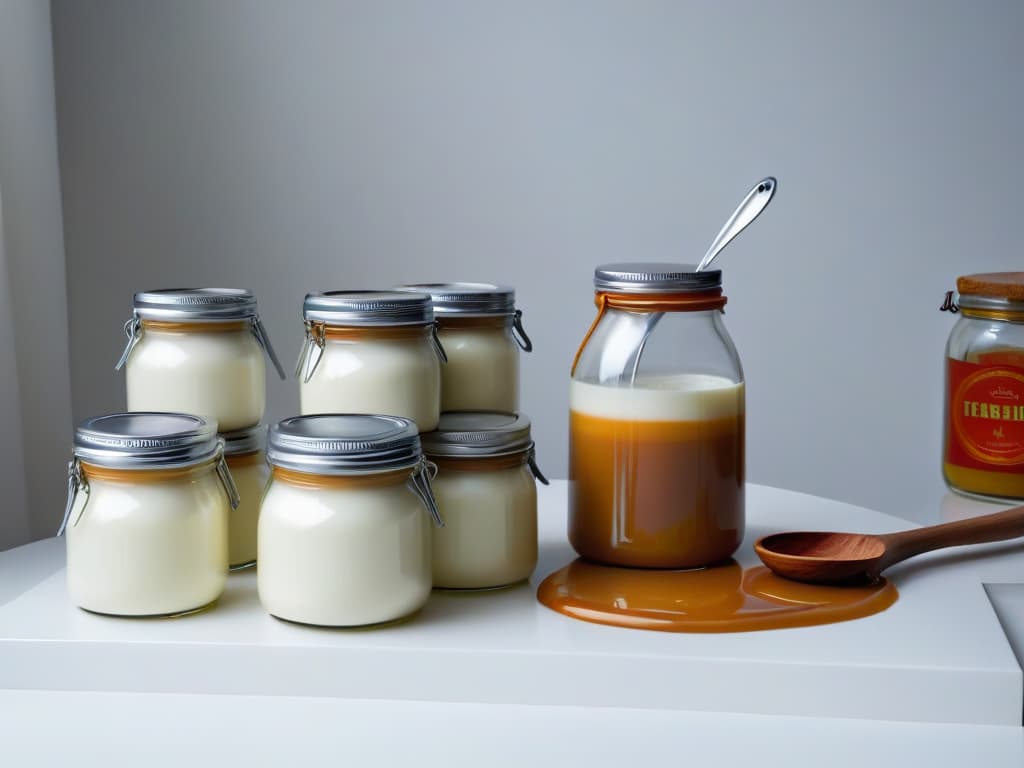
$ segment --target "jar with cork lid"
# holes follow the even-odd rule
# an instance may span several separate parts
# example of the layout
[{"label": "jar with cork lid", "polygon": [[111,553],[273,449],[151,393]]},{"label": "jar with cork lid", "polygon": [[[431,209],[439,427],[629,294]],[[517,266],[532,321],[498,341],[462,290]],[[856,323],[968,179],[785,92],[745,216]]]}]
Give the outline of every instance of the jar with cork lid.
[{"label": "jar with cork lid", "polygon": [[1024,499],[1024,271],[965,275],[958,278],[956,296],[948,296],[943,308],[960,314],[946,345],[946,383],[943,476],[950,489],[961,494],[1002,499]]}]

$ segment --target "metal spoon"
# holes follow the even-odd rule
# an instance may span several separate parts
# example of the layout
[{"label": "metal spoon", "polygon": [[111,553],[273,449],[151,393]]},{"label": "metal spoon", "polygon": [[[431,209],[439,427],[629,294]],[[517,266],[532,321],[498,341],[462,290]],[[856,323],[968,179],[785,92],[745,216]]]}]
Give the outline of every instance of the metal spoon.
[{"label": "metal spoon", "polygon": [[941,548],[1006,540],[1024,536],[1024,506],[1020,506],[999,513],[896,533],[879,535],[825,532],[791,532],[767,536],[755,543],[754,548],[761,561],[777,575],[793,580],[817,584],[859,584],[873,582],[885,569],[910,557]]},{"label": "metal spoon", "polygon": [[772,198],[777,188],[777,180],[773,177],[766,177],[757,184],[747,195],[724,225],[695,270],[700,272],[707,268],[720,252],[763,211]]},{"label": "metal spoon", "polygon": [[[772,198],[777,187],[777,180],[773,177],[765,177],[751,190],[726,222],[703,258],[694,271],[702,272],[724,248],[763,211]],[[627,366],[630,374],[629,379],[630,385],[635,382],[641,356],[648,340],[655,327],[663,316],[663,312],[653,312],[646,316],[645,327],[631,365]]]}]

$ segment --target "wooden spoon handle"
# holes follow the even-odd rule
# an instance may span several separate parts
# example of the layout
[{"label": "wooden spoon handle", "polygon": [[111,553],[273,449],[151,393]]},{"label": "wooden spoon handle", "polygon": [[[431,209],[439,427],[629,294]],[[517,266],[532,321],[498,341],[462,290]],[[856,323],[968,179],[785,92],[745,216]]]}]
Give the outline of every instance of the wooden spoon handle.
[{"label": "wooden spoon handle", "polygon": [[886,546],[886,553],[883,559],[882,569],[903,560],[930,551],[948,547],[1006,540],[1024,536],[1024,506],[1019,506],[998,513],[881,536]]}]

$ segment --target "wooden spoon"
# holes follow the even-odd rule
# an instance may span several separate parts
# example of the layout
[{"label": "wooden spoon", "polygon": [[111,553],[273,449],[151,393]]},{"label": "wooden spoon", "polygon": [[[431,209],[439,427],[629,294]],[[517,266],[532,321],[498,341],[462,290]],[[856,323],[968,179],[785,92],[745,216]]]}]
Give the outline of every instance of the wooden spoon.
[{"label": "wooden spoon", "polygon": [[860,584],[873,582],[888,567],[911,557],[930,551],[948,547],[1006,540],[1024,536],[1024,505],[1004,511],[980,517],[889,534],[878,535],[828,532],[793,532],[770,535],[755,542],[754,549],[761,561],[771,570],[784,578],[814,584]]}]

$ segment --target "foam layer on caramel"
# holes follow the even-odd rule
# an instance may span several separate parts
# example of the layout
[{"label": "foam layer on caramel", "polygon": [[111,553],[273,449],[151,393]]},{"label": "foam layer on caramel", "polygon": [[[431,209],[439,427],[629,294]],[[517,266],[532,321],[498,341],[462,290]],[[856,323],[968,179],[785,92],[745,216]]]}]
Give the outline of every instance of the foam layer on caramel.
[{"label": "foam layer on caramel", "polygon": [[570,386],[570,410],[581,414],[620,421],[703,421],[735,417],[743,413],[744,387],[723,377],[705,374],[677,374],[673,375],[638,377],[633,386],[619,387],[602,385],[573,380]]}]

